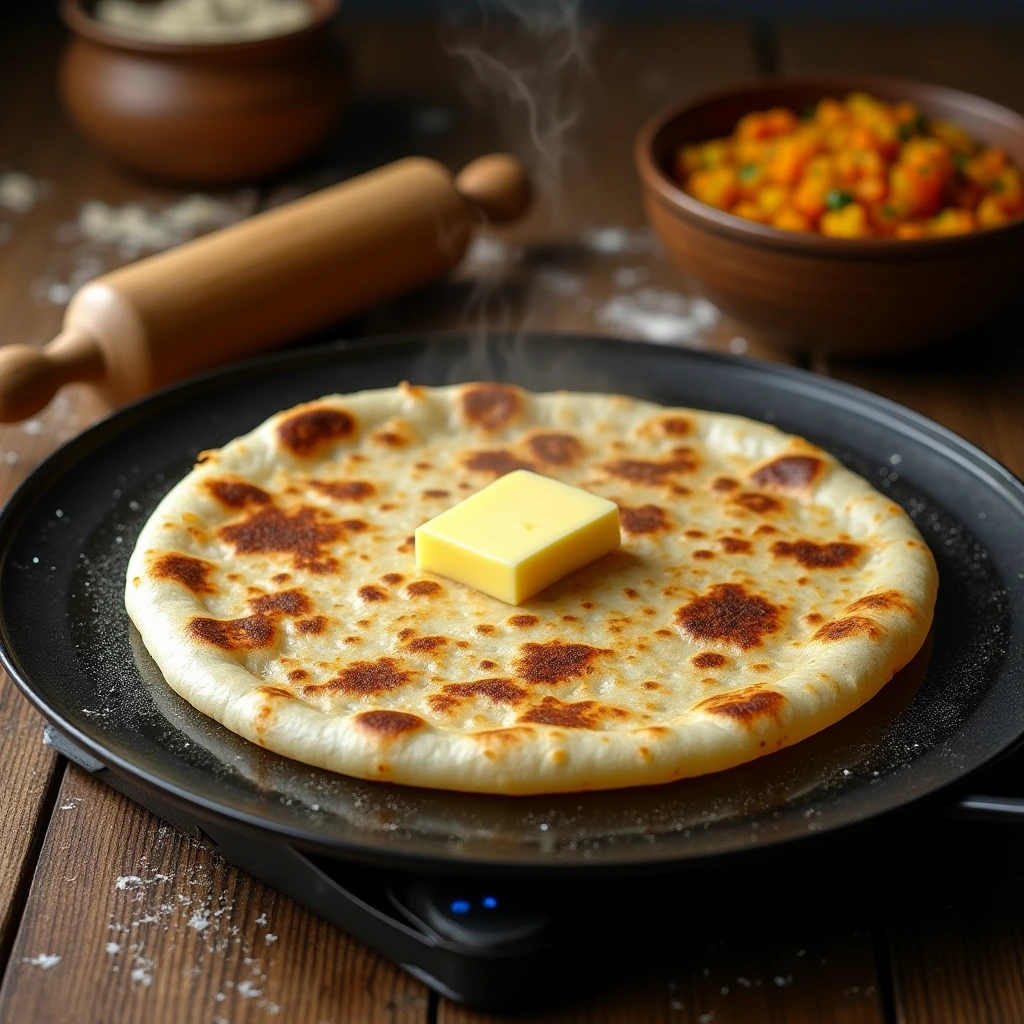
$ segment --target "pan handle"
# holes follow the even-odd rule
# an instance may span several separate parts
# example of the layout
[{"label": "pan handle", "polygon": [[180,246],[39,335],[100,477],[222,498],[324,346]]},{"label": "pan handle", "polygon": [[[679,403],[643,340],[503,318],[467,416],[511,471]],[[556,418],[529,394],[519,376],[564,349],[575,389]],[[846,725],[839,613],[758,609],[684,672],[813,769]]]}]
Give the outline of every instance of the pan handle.
[{"label": "pan handle", "polygon": [[960,798],[948,807],[945,812],[946,816],[963,821],[1024,824],[1024,798],[978,794],[969,794]]}]

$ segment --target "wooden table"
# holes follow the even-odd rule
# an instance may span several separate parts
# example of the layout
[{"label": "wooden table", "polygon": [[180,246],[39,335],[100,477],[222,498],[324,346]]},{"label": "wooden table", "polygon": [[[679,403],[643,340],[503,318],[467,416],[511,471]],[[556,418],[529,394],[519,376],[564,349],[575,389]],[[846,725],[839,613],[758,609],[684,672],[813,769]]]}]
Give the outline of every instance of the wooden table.
[{"label": "wooden table", "polygon": [[[292,1024],[480,1024],[492,1018],[452,1005],[316,916],[184,839],[152,815],[93,781],[44,745],[42,720],[4,677],[0,682],[0,960],[3,970],[1,1022],[288,1022]],[[523,1021],[823,1024],[1013,1024],[1024,1020],[1024,835],[1014,829],[920,823],[914,829],[741,872],[719,899],[704,892],[701,916],[656,923],[660,953],[642,965],[567,982],[565,993],[537,1002]],[[388,305],[340,328],[346,335],[484,323],[617,333],[667,330],[686,343],[755,353],[735,327],[672,293],[678,283],[644,232],[630,156],[631,137],[643,117],[678,94],[757,72],[839,69],[899,73],[960,86],[1024,110],[1023,30],[989,26],[745,25],[739,22],[643,20],[595,25],[585,106],[566,136],[558,204],[544,203],[528,222],[482,246],[459,279]],[[84,258],[65,227],[87,199],[164,206],[180,196],[124,177],[75,137],[60,115],[52,88],[61,31],[41,16],[14,23],[8,15],[0,46],[0,171],[14,167],[50,184],[31,211],[0,213],[0,340],[42,343],[54,333],[62,312],[59,285]],[[409,152],[428,152],[455,166],[494,146],[524,147],[521,110],[499,125],[489,97],[459,88],[466,65],[444,53],[435,24],[366,22],[348,25],[360,99],[330,152],[281,183],[228,196],[244,212]],[[812,359],[813,367],[891,396],[951,426],[1024,475],[1024,366],[1018,348],[982,341],[869,365]],[[0,489],[8,494],[42,457],[106,411],[88,391],[71,389],[40,418],[0,431]],[[121,257],[103,246],[84,252],[109,268]]]}]

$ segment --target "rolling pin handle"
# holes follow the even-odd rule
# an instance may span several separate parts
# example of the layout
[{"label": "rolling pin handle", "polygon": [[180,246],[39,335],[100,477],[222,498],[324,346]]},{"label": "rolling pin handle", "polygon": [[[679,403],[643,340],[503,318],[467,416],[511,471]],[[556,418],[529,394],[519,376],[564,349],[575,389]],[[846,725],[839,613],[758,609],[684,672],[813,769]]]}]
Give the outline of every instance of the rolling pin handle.
[{"label": "rolling pin handle", "polygon": [[460,195],[483,215],[484,219],[492,223],[505,223],[519,218],[529,207],[532,196],[532,185],[524,165],[510,154],[494,153],[477,158],[464,167],[455,178],[455,186]]},{"label": "rolling pin handle", "polygon": [[64,330],[42,350],[23,345],[11,345],[0,348],[0,422],[17,422],[35,414],[45,407],[60,387],[71,382],[100,380],[106,369],[103,354],[95,338],[78,328],[71,327]]}]

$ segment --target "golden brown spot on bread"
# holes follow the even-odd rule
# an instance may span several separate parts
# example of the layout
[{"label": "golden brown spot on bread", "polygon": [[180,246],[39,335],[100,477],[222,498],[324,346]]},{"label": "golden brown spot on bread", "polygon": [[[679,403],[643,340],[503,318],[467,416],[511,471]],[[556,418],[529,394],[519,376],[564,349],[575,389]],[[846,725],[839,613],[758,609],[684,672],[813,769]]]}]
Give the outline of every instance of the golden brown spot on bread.
[{"label": "golden brown spot on bread", "polygon": [[476,472],[488,473],[497,478],[519,469],[525,469],[530,470],[534,468],[531,464],[519,458],[510,451],[503,449],[483,450],[469,453],[463,460],[464,466],[471,471]]},{"label": "golden brown spot on bread", "polygon": [[563,433],[537,433],[528,438],[527,443],[534,457],[542,464],[563,467],[574,465],[584,454],[583,444],[574,435]]},{"label": "golden brown spot on bread", "polygon": [[794,542],[776,541],[770,549],[774,556],[792,558],[806,568],[836,568],[851,565],[856,561],[862,550],[860,546],[851,543],[835,542],[820,544],[802,538]]},{"label": "golden brown spot on bread", "polygon": [[406,595],[412,597],[430,597],[441,593],[443,589],[441,585],[431,580],[418,580],[412,582],[406,586],[405,591]]},{"label": "golden brown spot on bread", "polygon": [[770,524],[762,524],[754,530],[755,535],[767,535],[776,534],[780,531],[776,527]]},{"label": "golden brown spot on bread", "polygon": [[448,497],[451,493],[449,491],[440,489],[430,489],[422,492],[422,497],[429,499],[440,499]]},{"label": "golden brown spot on bread", "polygon": [[296,631],[305,635],[319,635],[325,632],[329,624],[328,617],[321,615],[311,617],[298,620],[295,625]]},{"label": "golden brown spot on bread", "polygon": [[719,476],[711,483],[711,491],[718,493],[725,493],[736,489],[740,486],[738,481],[731,477]]},{"label": "golden brown spot on bread", "polygon": [[783,506],[775,497],[755,492],[742,492],[731,499],[733,503],[758,514],[764,514],[777,512],[781,510]]},{"label": "golden brown spot on bread", "polygon": [[881,629],[875,621],[864,616],[848,616],[833,621],[823,626],[813,635],[812,639],[821,642],[835,642],[858,636],[866,636],[873,640],[879,639],[881,635]]},{"label": "golden brown spot on bread", "polygon": [[291,580],[291,574],[284,572],[286,573],[278,573],[271,577],[271,582],[280,585],[287,583]]},{"label": "golden brown spot on bread", "polygon": [[256,486],[242,480],[226,479],[215,479],[206,481],[206,487],[215,499],[224,506],[234,509],[240,509],[250,505],[263,505],[271,503],[271,497],[267,492]]},{"label": "golden brown spot on bread", "polygon": [[451,697],[462,699],[483,696],[493,703],[513,706],[519,703],[528,696],[528,691],[505,678],[489,678],[466,683],[448,684],[442,687],[442,692]]},{"label": "golden brown spot on bread", "polygon": [[480,661],[479,668],[486,671],[491,670],[497,667],[497,664],[493,661],[489,659],[485,659]]},{"label": "golden brown spot on bread", "polygon": [[346,519],[341,521],[341,524],[344,529],[351,532],[361,532],[367,529],[369,524],[362,520],[358,519]]},{"label": "golden brown spot on bread", "polygon": [[693,426],[691,420],[680,415],[674,415],[661,418],[658,423],[663,433],[669,436],[679,437],[688,435],[693,431]]},{"label": "golden brown spot on bread", "polygon": [[728,658],[716,652],[703,652],[691,657],[691,663],[696,667],[702,669],[710,669],[722,667],[728,663]]},{"label": "golden brown spot on bread", "polygon": [[696,706],[714,714],[725,716],[748,726],[753,724],[758,718],[769,717],[776,719],[785,703],[785,699],[781,693],[756,687],[742,689],[716,695],[699,702]]},{"label": "golden brown spot on bread", "polygon": [[397,689],[406,684],[412,678],[412,673],[401,668],[399,662],[389,657],[381,657],[374,661],[360,661],[352,663],[346,667],[334,678],[322,684],[304,687],[302,691],[304,695],[313,695],[325,692],[335,692],[353,694],[376,694]]},{"label": "golden brown spot on bread", "polygon": [[536,615],[528,614],[517,614],[510,617],[507,621],[509,625],[519,628],[528,628],[537,624],[540,620]]},{"label": "golden brown spot on bread", "polygon": [[566,643],[559,640],[554,640],[546,643],[526,643],[522,645],[515,666],[517,673],[524,681],[534,684],[554,684],[591,674],[594,669],[593,663],[598,657],[612,653],[612,651],[578,643]]},{"label": "golden brown spot on bread", "polygon": [[396,585],[402,582],[404,578],[400,573],[387,573],[380,578],[382,582],[388,585]]},{"label": "golden brown spot on bread", "polygon": [[804,621],[809,625],[816,625],[823,621],[824,617],[823,615],[817,612],[811,612],[804,616]]},{"label": "golden brown spot on bread", "polygon": [[677,609],[675,617],[678,627],[699,642],[717,642],[739,647],[745,650],[761,645],[765,635],[778,631],[781,625],[782,609],[756,594],[748,593],[744,586],[737,584],[714,584],[709,591]]},{"label": "golden brown spot on bread", "polygon": [[635,460],[627,459],[617,460],[604,464],[603,468],[605,472],[614,477],[634,484],[660,485],[668,482],[668,478],[679,474],[693,472],[699,464],[697,453],[691,449],[679,448],[671,457],[661,460]]},{"label": "golden brown spot on bread", "polygon": [[766,663],[757,663],[750,666],[752,671],[762,673],[766,672],[770,670],[770,665]]},{"label": "golden brown spot on bread", "polygon": [[256,693],[259,695],[269,697],[276,697],[286,699],[293,699],[293,694],[282,687],[271,685],[264,685],[257,688]]},{"label": "golden brown spot on bread", "polygon": [[485,635],[489,635],[493,634],[497,631],[495,626],[485,623],[483,624],[477,624],[474,628],[475,632]]},{"label": "golden brown spot on bread", "polygon": [[465,387],[459,397],[462,414],[465,419],[487,431],[498,431],[520,416],[524,404],[523,394],[517,389],[506,385],[488,383]]},{"label": "golden brown spot on bread", "polygon": [[272,621],[264,615],[254,615],[243,618],[226,620],[201,617],[194,618],[188,623],[187,632],[193,638],[227,651],[247,651],[261,649],[272,646],[275,640],[276,631]]},{"label": "golden brown spot on bread", "polygon": [[294,455],[305,458],[311,457],[330,444],[354,436],[356,429],[356,422],[353,416],[341,410],[325,406],[315,406],[290,416],[278,425],[277,432],[280,442]]},{"label": "golden brown spot on bread", "polygon": [[174,553],[168,553],[157,559],[152,568],[153,575],[159,578],[173,581],[185,587],[194,594],[211,594],[216,592],[216,588],[209,578],[215,567],[212,563],[186,555]]},{"label": "golden brown spot on bread", "polygon": [[448,643],[448,638],[443,636],[435,635],[430,636],[424,636],[409,640],[406,644],[406,649],[410,651],[429,652],[437,650],[444,646]]},{"label": "golden brown spot on bread", "polygon": [[374,585],[364,585],[358,589],[357,593],[359,598],[368,602],[383,602],[389,599],[387,593]]},{"label": "golden brown spot on bread", "polygon": [[573,703],[565,703],[552,696],[547,696],[537,705],[527,711],[516,720],[520,723],[541,724],[566,728],[597,729],[599,722],[598,704],[594,701],[588,700]]},{"label": "golden brown spot on bread", "polygon": [[421,718],[413,714],[385,709],[380,709],[359,713],[354,718],[354,722],[361,728],[372,733],[381,738],[389,739],[404,733],[420,729],[425,723]]},{"label": "golden brown spot on bread", "polygon": [[752,549],[751,542],[738,538],[727,536],[719,538],[718,542],[724,552],[730,554],[750,553]]},{"label": "golden brown spot on bread", "polygon": [[701,549],[693,551],[693,558],[700,560],[710,560],[715,558],[715,554],[713,551],[706,549]]},{"label": "golden brown spot on bread", "polygon": [[289,680],[295,682],[299,682],[309,678],[309,672],[303,669],[292,669],[287,674]]},{"label": "golden brown spot on bread", "polygon": [[221,528],[217,534],[234,547],[237,554],[266,553],[291,554],[295,567],[315,573],[330,573],[337,569],[337,560],[324,555],[323,547],[337,540],[343,535],[343,526],[322,510],[304,506],[290,514],[272,506],[260,508],[241,521]]},{"label": "golden brown spot on bread", "polygon": [[848,611],[903,611],[912,617],[916,617],[916,611],[900,591],[894,589],[863,596],[846,607]]},{"label": "golden brown spot on bread", "polygon": [[693,539],[700,539],[705,537],[706,533],[700,529],[690,528],[684,531],[684,535],[688,538]]},{"label": "golden brown spot on bread", "polygon": [[627,532],[633,534],[648,534],[669,529],[671,524],[668,515],[661,507],[651,504],[633,507],[625,505],[619,505],[619,518],[620,526]]},{"label": "golden brown spot on bread", "polygon": [[777,458],[750,474],[750,479],[758,486],[773,486],[785,489],[800,489],[808,487],[824,469],[824,462],[818,457],[789,455]]},{"label": "golden brown spot on bread", "polygon": [[310,485],[316,490],[327,497],[344,501],[360,501],[372,496],[376,493],[376,488],[371,482],[360,480],[338,480],[334,481],[316,480],[311,480]]},{"label": "golden brown spot on bread", "polygon": [[380,444],[386,447],[397,448],[401,448],[406,446],[411,442],[411,438],[404,434],[391,430],[384,430],[374,434],[372,440],[376,443]]},{"label": "golden brown spot on bread", "polygon": [[249,604],[254,612],[265,615],[299,616],[308,612],[311,607],[309,599],[301,590],[293,589],[270,594],[262,595],[249,600]]}]

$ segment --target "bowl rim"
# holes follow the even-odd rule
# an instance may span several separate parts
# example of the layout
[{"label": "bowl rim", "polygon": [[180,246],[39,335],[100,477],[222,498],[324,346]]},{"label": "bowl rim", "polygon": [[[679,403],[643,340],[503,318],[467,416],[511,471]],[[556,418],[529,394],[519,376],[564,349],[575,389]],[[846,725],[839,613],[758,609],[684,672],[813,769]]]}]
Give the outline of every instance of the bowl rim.
[{"label": "bowl rim", "polygon": [[192,41],[185,42],[165,41],[118,30],[99,21],[87,8],[93,4],[94,0],[61,0],[59,11],[65,26],[75,35],[104,46],[125,51],[179,56],[232,55],[263,51],[302,40],[318,33],[338,15],[342,0],[303,0],[314,10],[314,19],[307,24],[287,33],[249,39],[210,42]]},{"label": "bowl rim", "polygon": [[953,88],[896,76],[845,74],[788,74],[751,77],[691,94],[660,109],[646,121],[637,134],[634,145],[634,162],[645,189],[669,210],[701,228],[761,248],[777,249],[814,257],[912,259],[931,255],[945,256],[1009,241],[1012,235],[1024,236],[1024,215],[1005,224],[965,234],[917,239],[842,239],[810,233],[788,231],[743,218],[711,206],[689,195],[671,178],[654,157],[654,144],[660,134],[673,122],[698,107],[719,101],[786,88],[804,88],[828,94],[862,91],[884,94],[905,94],[910,98],[972,108],[994,120],[1001,121],[1024,140],[1024,116],[987,98]]}]

